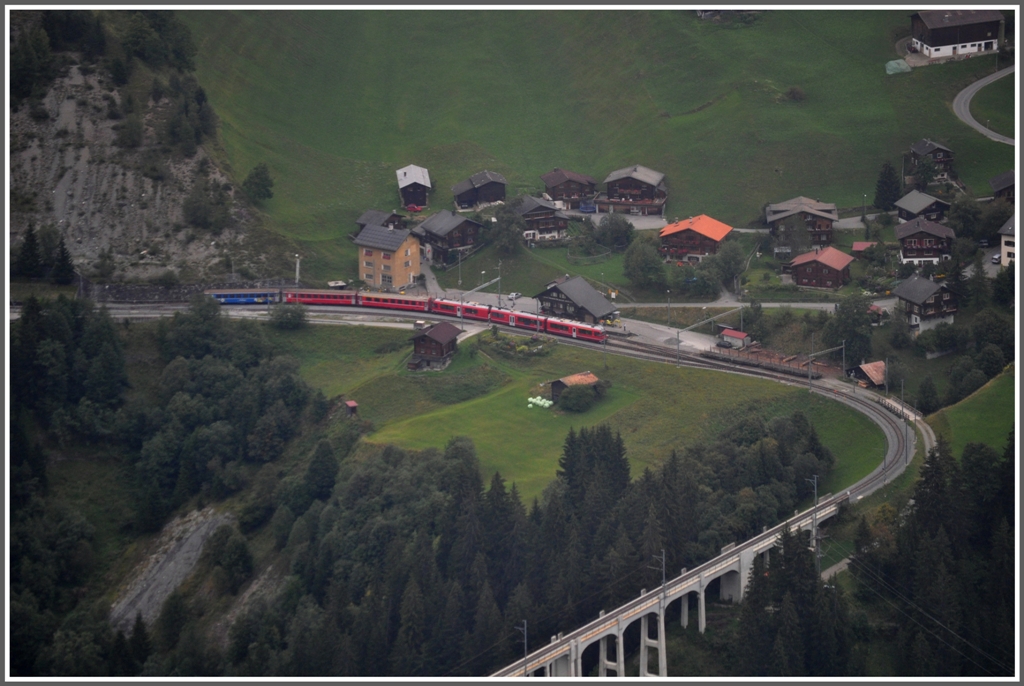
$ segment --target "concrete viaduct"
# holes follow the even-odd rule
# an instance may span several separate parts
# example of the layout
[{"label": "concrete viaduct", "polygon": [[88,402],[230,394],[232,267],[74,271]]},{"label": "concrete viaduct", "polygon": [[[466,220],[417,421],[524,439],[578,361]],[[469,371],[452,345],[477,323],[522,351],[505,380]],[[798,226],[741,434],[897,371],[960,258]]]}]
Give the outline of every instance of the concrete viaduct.
[{"label": "concrete viaduct", "polygon": [[[756,555],[768,556],[787,526],[791,531],[810,530],[813,541],[818,523],[836,515],[842,505],[854,502],[882,487],[905,467],[914,451],[915,432],[903,423],[908,420],[921,428],[927,446],[931,431],[918,415],[856,393],[839,392],[830,388],[816,388],[815,392],[834,398],[863,412],[884,430],[888,446],[885,458],[872,473],[841,494],[823,496],[817,505],[742,543],[726,545],[718,556],[691,570],[683,569],[681,574],[654,591],[642,590],[637,598],[610,612],[601,612],[597,619],[570,633],[552,636],[549,644],[491,675],[497,677],[549,676],[558,677],[583,676],[583,653],[591,646],[598,645],[597,676],[625,676],[624,634],[629,626],[640,620],[639,676],[668,676],[665,641],[665,623],[669,606],[678,602],[681,626],[689,626],[691,606],[695,606],[699,631],[703,633],[706,625],[705,610],[706,591],[717,579],[719,600],[741,602]],[[652,647],[656,652],[657,666],[652,664]],[[657,625],[652,639],[651,625]]]}]

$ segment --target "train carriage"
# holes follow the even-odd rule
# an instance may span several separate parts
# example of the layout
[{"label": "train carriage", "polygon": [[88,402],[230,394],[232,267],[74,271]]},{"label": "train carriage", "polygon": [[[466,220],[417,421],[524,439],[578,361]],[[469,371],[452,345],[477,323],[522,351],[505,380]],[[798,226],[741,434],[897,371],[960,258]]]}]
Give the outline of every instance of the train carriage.
[{"label": "train carriage", "polygon": [[354,291],[305,289],[292,289],[283,289],[283,302],[318,305],[353,306],[357,304],[358,293]]},{"label": "train carriage", "polygon": [[220,289],[205,289],[204,294],[212,297],[222,304],[261,304],[274,303],[280,301],[280,292],[276,289],[219,288]]},{"label": "train carriage", "polygon": [[491,307],[473,302],[465,303],[440,299],[433,299],[430,305],[430,311],[434,313],[447,315],[455,317],[459,317],[461,312],[461,317],[481,321],[488,321]]},{"label": "train carriage", "polygon": [[390,294],[362,293],[358,299],[361,306],[377,308],[402,310],[404,311],[427,312],[430,298],[418,296],[406,296]]},{"label": "train carriage", "polygon": [[556,318],[549,318],[547,321],[547,330],[550,334],[574,338],[581,340],[586,340],[600,342],[606,339],[607,335],[603,328],[599,326],[588,325],[575,321]]},{"label": "train carriage", "polygon": [[540,317],[528,313],[505,310],[492,307],[490,321],[515,328],[530,330],[534,332],[543,332],[545,329],[544,323],[545,317]]}]

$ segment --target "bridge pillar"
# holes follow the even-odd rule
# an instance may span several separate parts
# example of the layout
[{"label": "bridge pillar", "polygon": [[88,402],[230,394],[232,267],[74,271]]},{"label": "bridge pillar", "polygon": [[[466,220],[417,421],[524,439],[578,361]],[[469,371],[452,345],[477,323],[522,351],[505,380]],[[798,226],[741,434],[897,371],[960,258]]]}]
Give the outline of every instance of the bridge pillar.
[{"label": "bridge pillar", "polygon": [[[649,633],[651,613],[644,614],[641,619],[640,665],[639,676],[643,677],[652,676],[665,677],[667,672],[666,640],[664,618],[665,612],[664,599],[661,600],[657,612],[657,639],[651,639]],[[658,652],[658,674],[652,674],[649,670],[649,648],[655,648]]]},{"label": "bridge pillar", "polygon": [[681,625],[684,629],[688,627],[689,594],[690,593],[684,593],[681,598],[681,605],[680,609],[681,613]]},{"label": "bridge pillar", "polygon": [[616,637],[616,664],[615,668],[618,677],[625,677],[625,667],[624,644],[623,640],[625,628],[622,624],[622,620],[620,618],[618,621]]},{"label": "bridge pillar", "polygon": [[701,573],[699,582],[698,601],[699,631],[702,635],[705,631],[706,625],[705,596],[705,586],[703,573]]},{"label": "bridge pillar", "polygon": [[624,659],[622,647],[622,633],[618,631],[614,636],[616,643],[616,657],[615,661],[609,661],[608,656],[609,645],[613,635],[608,635],[599,639],[600,647],[600,654],[598,666],[598,677],[607,677],[609,668],[615,671],[617,677],[624,677]]},{"label": "bridge pillar", "polygon": [[570,643],[570,652],[571,668],[569,676],[576,677],[582,676],[582,652],[580,649],[578,638]]}]

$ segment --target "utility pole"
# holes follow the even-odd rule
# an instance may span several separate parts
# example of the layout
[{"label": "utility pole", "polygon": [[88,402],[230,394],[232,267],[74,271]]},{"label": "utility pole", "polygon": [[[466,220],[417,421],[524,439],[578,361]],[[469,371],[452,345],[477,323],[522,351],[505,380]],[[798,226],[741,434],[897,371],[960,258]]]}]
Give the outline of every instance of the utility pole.
[{"label": "utility pole", "polygon": [[677,341],[677,345],[676,366],[678,367],[680,363],[680,332],[677,328],[676,335]]},{"label": "utility pole", "polygon": [[461,289],[462,282],[461,275],[461,260],[462,252],[460,249],[458,252],[458,285]]},{"label": "utility pole", "polygon": [[670,298],[670,289],[666,289],[667,299],[667,325],[671,328],[671,321]]},{"label": "utility pole", "polygon": [[810,349],[811,351],[808,360],[808,385],[809,393],[813,392],[812,391],[812,380],[813,358],[813,341],[814,335],[811,331],[811,342]]},{"label": "utility pole", "polygon": [[904,379],[901,379],[901,401],[904,424],[904,450],[906,457],[905,464],[909,465],[908,434],[908,421],[906,407],[904,401]]},{"label": "utility pole", "polygon": [[523,635],[524,651],[524,662],[523,677],[528,677],[528,657],[527,634],[527,620],[524,619],[521,627],[517,625],[514,627],[519,631],[521,631]]},{"label": "utility pole", "polygon": [[297,286],[299,285],[300,273],[300,263],[301,259],[299,254],[295,254],[296,261],[295,284]]},{"label": "utility pole", "polygon": [[842,345],[843,348],[842,353],[843,366],[842,371],[845,380],[846,375],[845,350],[845,340],[843,340]]},{"label": "utility pole", "polygon": [[888,356],[885,358],[884,381],[886,398],[889,394],[888,377]]},{"label": "utility pole", "polygon": [[498,306],[500,307],[502,306],[501,297],[501,260],[499,257],[498,266]]},{"label": "utility pole", "polygon": [[817,485],[818,475],[814,474],[813,479],[804,479],[814,485],[814,508],[812,512],[812,537],[814,545],[814,551],[816,563],[817,578],[820,578],[820,567],[819,542],[816,520],[818,506]]},{"label": "utility pole", "polygon": [[[662,577],[661,587],[663,591],[666,581],[666,556],[665,549],[662,549],[660,555],[654,555],[652,558],[661,562],[660,568]],[[653,567],[649,566],[648,568],[657,570],[659,567]]]}]

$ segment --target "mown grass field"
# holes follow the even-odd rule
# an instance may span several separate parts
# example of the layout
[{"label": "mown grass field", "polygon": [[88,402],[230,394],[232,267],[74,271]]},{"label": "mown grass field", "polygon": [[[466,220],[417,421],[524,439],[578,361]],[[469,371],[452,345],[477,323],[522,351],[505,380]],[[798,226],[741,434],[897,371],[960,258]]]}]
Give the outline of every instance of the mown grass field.
[{"label": "mown grass field", "polygon": [[[994,131],[1012,138],[1015,134],[1016,109],[1017,99],[1013,74],[1011,74],[981,89],[972,99],[970,108],[971,113],[978,122]],[[983,189],[979,189],[979,195],[987,195]]]},{"label": "mown grass field", "polygon": [[1009,432],[1015,428],[1016,422],[1014,378],[1014,365],[1009,368],[970,396],[955,405],[943,409],[931,416],[927,420],[937,435],[943,435],[950,441],[954,456],[959,459],[965,445],[970,442],[984,443],[1001,452],[1005,448]]},{"label": "mown grass field", "polygon": [[[674,448],[679,450],[696,441],[710,440],[751,411],[767,418],[800,410],[806,412],[839,460],[835,480],[856,479],[871,470],[883,438],[855,412],[795,387],[736,376],[655,364],[558,345],[549,356],[527,360],[505,359],[484,348],[472,355],[472,344],[464,345],[449,369],[439,373],[408,373],[402,366],[409,349],[378,353],[399,336],[390,330],[378,332],[366,327],[321,327],[272,336],[278,342],[295,341],[289,352],[300,360],[302,376],[330,396],[337,388],[359,403],[361,417],[372,422],[376,431],[365,439],[374,443],[392,442],[411,449],[442,446],[454,435],[468,435],[476,442],[484,476],[499,470],[508,481],[515,481],[525,499],[538,495],[554,476],[564,437],[570,427],[590,426],[606,421],[624,436],[634,476],[663,462]],[[527,397],[550,394],[549,388],[540,384],[586,369],[613,383],[606,399],[584,414],[569,414],[556,409],[527,408]],[[332,350],[349,351],[326,364]]]},{"label": "mown grass field", "polygon": [[[304,250],[303,275],[311,281],[353,277],[356,254],[345,237],[365,208],[391,209],[399,204],[394,170],[412,162],[429,168],[434,186],[432,209],[450,206],[450,186],[484,167],[508,177],[510,195],[541,190],[539,175],[557,166],[603,178],[614,169],[638,162],[665,173],[670,190],[668,215],[708,214],[737,226],[756,220],[764,203],[804,194],[852,208],[872,189],[882,161],[897,162],[910,143],[927,135],[955,149],[960,176],[972,188],[982,188],[992,176],[1013,166],[1013,150],[976,134],[954,118],[947,104],[964,85],[995,69],[995,57],[985,57],[886,76],[883,63],[895,57],[894,41],[910,28],[907,11],[766,11],[750,25],[701,22],[692,11],[237,11],[180,12],[195,34],[199,78],[221,120],[222,159],[239,182],[257,162],[267,162],[275,179],[274,196],[264,207],[271,230],[299,241]],[[784,95],[793,86],[806,96],[797,103]]]}]

